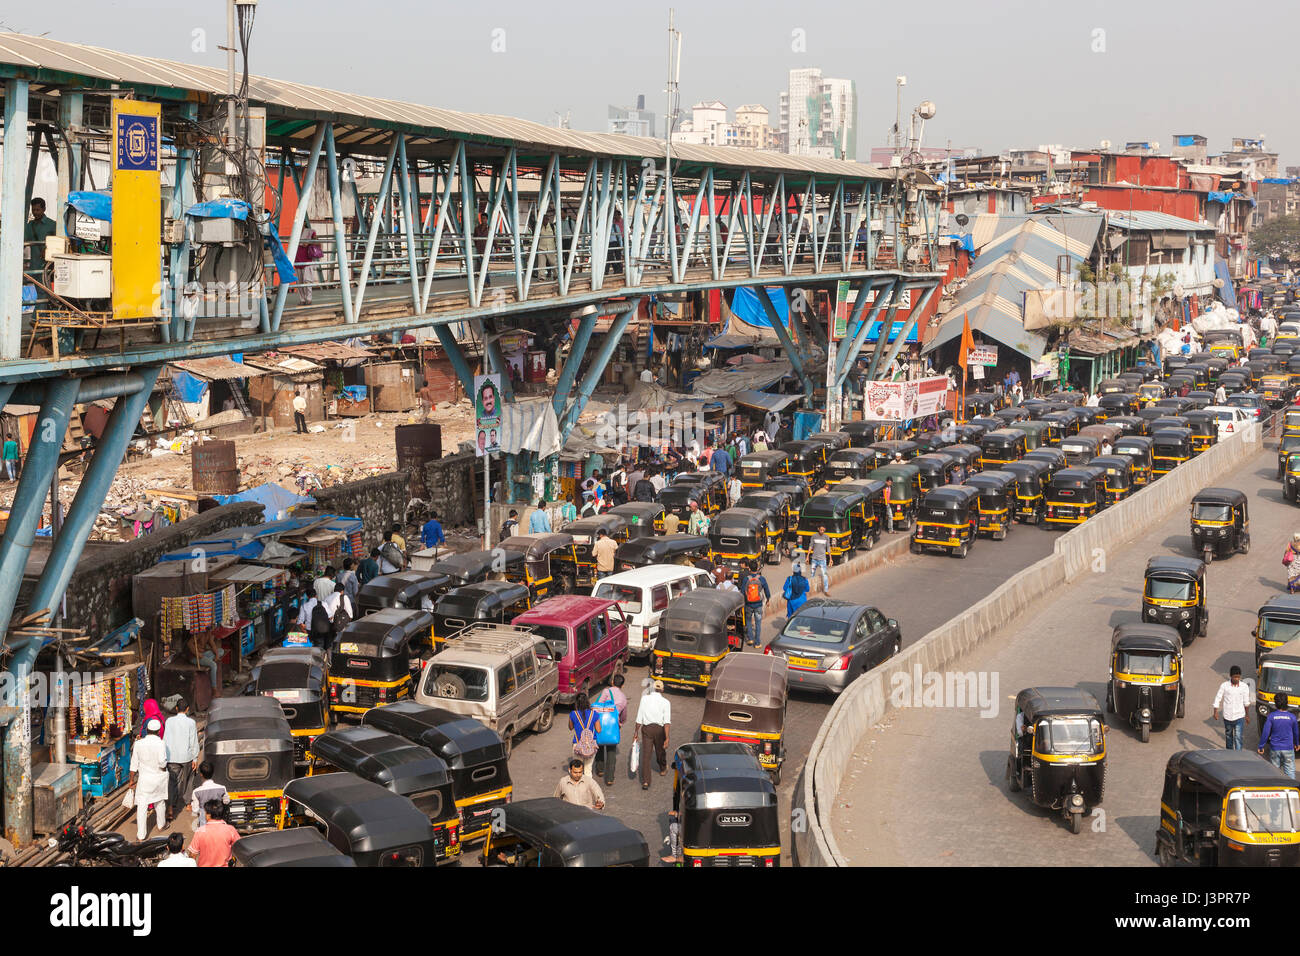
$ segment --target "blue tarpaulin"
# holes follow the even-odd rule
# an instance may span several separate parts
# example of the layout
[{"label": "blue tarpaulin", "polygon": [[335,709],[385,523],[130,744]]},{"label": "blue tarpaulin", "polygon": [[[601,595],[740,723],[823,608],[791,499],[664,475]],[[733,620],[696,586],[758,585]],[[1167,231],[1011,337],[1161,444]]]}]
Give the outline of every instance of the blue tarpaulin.
[{"label": "blue tarpaulin", "polygon": [[179,369],[174,369],[172,377],[173,385],[182,403],[190,404],[200,401],[207,390],[207,382]]},{"label": "blue tarpaulin", "polygon": [[358,402],[366,400],[367,394],[367,387],[363,385],[347,385],[343,387],[343,391],[350,401]]},{"label": "blue tarpaulin", "polygon": [[1264,178],[1261,182],[1272,184],[1283,184],[1288,185],[1297,181],[1296,179],[1288,178]]},{"label": "blue tarpaulin", "polygon": [[[733,313],[744,322],[758,326],[770,326],[767,312],[751,287],[738,287],[734,292],[733,298],[730,306]],[[784,289],[777,287],[766,287],[766,292],[780,320],[788,326],[789,322],[789,307]]]},{"label": "blue tarpaulin", "polygon": [[1237,308],[1237,301],[1231,278],[1231,273],[1225,260],[1216,256],[1215,263],[1215,275],[1224,282],[1219,292],[1219,296],[1229,308]]},{"label": "blue tarpaulin", "polygon": [[186,209],[186,215],[198,218],[229,218],[239,220],[246,220],[251,210],[249,203],[239,199],[222,198],[198,203]]},{"label": "blue tarpaulin", "polygon": [[1210,191],[1207,197],[1209,201],[1225,204],[1230,203],[1238,194],[1232,192],[1214,191]]},{"label": "blue tarpaulin", "polygon": [[112,197],[110,193],[94,191],[74,191],[69,193],[67,203],[78,212],[93,219],[104,221],[112,221]]},{"label": "blue tarpaulin", "polygon": [[269,482],[233,495],[213,495],[215,499],[223,505],[239,502],[250,502],[263,505],[265,518],[269,521],[278,521],[287,517],[292,508],[305,504],[314,504],[316,499],[299,495],[287,490],[275,483]]},{"label": "blue tarpaulin", "polygon": [[975,252],[973,234],[968,233],[964,234],[957,234],[944,234],[939,238],[956,240],[956,244],[959,248],[969,252]]},{"label": "blue tarpaulin", "polygon": [[264,236],[265,245],[271,249],[280,282],[287,284],[297,282],[297,274],[293,263],[289,258],[273,221],[268,221],[268,226],[270,235]]}]

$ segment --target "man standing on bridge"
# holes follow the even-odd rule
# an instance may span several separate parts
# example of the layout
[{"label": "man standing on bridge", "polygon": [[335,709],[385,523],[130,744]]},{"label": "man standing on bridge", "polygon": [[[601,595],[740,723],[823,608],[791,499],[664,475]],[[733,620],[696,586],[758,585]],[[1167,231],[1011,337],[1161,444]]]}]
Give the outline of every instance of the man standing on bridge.
[{"label": "man standing on bridge", "polygon": [[1241,681],[1241,668],[1235,665],[1230,668],[1229,680],[1221,684],[1213,703],[1213,718],[1218,719],[1222,707],[1226,749],[1239,750],[1243,748],[1243,738],[1244,728],[1249,722],[1249,710],[1255,696],[1249,687]]}]

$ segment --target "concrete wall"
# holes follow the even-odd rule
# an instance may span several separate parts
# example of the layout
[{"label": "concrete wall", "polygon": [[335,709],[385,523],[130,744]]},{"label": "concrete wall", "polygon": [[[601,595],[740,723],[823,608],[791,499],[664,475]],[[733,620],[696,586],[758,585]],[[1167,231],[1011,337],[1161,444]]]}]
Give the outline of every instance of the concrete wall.
[{"label": "concrete wall", "polygon": [[1178,468],[1148,488],[1059,537],[1050,556],[1014,575],[981,601],[926,636],[892,660],[860,677],[836,701],[818,732],[795,787],[792,811],[805,811],[807,826],[793,833],[792,853],[797,866],[846,866],[828,823],[832,807],[850,760],[864,732],[883,718],[889,708],[888,689],[894,674],[920,667],[923,672],[940,670],[1033,605],[1054,588],[1093,567],[1110,550],[1137,538],[1177,509],[1184,508],[1193,495],[1262,450],[1259,429],[1234,436]]},{"label": "concrete wall", "polygon": [[[263,509],[260,504],[238,503],[217,508],[129,542],[88,554],[79,562],[66,591],[66,618],[62,626],[84,628],[90,637],[100,637],[132,618],[132,576],[156,564],[162,554],[185,547],[193,540],[211,535],[224,529],[261,522]],[[35,577],[23,581],[18,600],[20,607],[24,607],[35,585]]]},{"label": "concrete wall", "polygon": [[316,511],[361,518],[363,522],[363,543],[367,549],[377,546],[383,540],[383,532],[395,524],[403,524],[409,498],[409,474],[405,469],[331,487],[313,490],[311,494],[317,502]]},{"label": "concrete wall", "polygon": [[482,468],[475,454],[471,452],[466,454],[449,455],[425,464],[425,483],[430,503],[438,512],[445,528],[451,528],[476,525],[477,518],[481,513],[481,501],[477,500],[474,491],[475,470]]}]

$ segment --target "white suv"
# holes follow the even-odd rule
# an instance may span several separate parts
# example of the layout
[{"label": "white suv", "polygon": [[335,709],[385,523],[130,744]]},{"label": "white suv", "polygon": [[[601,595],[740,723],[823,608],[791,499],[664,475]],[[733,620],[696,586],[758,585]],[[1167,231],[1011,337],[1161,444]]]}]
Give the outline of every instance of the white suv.
[{"label": "white suv", "polygon": [[1204,410],[1213,414],[1216,418],[1218,430],[1218,440],[1222,441],[1240,431],[1254,421],[1254,417],[1245,409],[1235,406],[1216,405],[1208,407]]}]

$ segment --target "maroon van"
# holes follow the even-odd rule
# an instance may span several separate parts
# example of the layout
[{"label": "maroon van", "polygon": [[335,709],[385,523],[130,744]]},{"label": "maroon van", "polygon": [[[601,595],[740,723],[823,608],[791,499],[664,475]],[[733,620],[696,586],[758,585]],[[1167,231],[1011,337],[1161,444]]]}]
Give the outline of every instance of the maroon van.
[{"label": "maroon van", "polygon": [[581,691],[591,696],[592,688],[610,679],[613,674],[623,672],[628,658],[628,630],[626,618],[617,603],[606,599],[580,595],[560,595],[548,599],[513,619],[513,626],[528,628],[543,637],[558,665],[559,673],[559,702],[570,705]]}]

